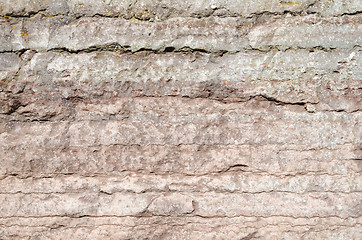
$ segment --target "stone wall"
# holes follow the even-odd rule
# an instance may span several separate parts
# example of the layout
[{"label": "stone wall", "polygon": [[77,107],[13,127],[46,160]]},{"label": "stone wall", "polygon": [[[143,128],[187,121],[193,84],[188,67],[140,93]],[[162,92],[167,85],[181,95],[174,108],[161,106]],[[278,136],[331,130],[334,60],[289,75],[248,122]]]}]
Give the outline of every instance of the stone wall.
[{"label": "stone wall", "polygon": [[361,239],[362,209],[361,145],[362,73],[362,1],[358,0],[183,0],[0,0],[0,239],[233,239]]}]

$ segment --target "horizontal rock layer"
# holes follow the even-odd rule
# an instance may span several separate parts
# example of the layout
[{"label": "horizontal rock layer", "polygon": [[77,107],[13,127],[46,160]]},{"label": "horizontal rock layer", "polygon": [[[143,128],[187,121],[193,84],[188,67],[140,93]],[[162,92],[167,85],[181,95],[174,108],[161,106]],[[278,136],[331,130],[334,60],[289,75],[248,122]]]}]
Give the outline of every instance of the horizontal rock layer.
[{"label": "horizontal rock layer", "polygon": [[60,49],[65,49],[69,51],[87,51],[102,48],[110,48],[138,51],[145,49],[154,51],[195,50],[211,52],[236,52],[248,49],[256,49],[265,51],[273,47],[284,50],[294,48],[347,49],[362,45],[362,17],[357,15],[338,17],[298,16],[286,18],[278,16],[271,16],[264,19],[255,19],[230,17],[224,18],[216,17],[200,18],[173,18],[163,22],[135,21],[118,18],[86,17],[75,19],[66,16],[48,17],[43,17],[39,15],[28,19],[12,19],[6,18],[0,19],[0,26],[2,30],[0,37],[1,42],[0,51],[17,51],[27,49],[39,50]]},{"label": "horizontal rock layer", "polygon": [[[175,97],[143,98],[125,98],[113,103],[87,104],[79,101],[74,113],[75,119],[71,121],[51,121],[37,122],[5,121],[1,124],[0,139],[2,155],[1,188],[1,218],[5,221],[10,218],[35,218],[39,225],[31,227],[20,224],[20,228],[27,227],[28,231],[40,233],[46,229],[53,229],[41,223],[43,217],[72,217],[45,235],[54,234],[61,237],[78,233],[81,239],[90,231],[95,238],[100,238],[98,230],[107,233],[112,238],[125,237],[139,227],[138,223],[119,233],[106,225],[101,224],[101,219],[115,217],[123,222],[125,217],[147,218],[149,226],[156,226],[160,233],[170,232],[176,238],[199,238],[200,232],[187,231],[201,226],[200,219],[210,219],[204,225],[212,227],[216,218],[225,218],[229,220],[219,226],[224,230],[211,233],[210,237],[240,237],[252,234],[263,237],[271,235],[288,237],[299,236],[307,231],[305,223],[301,223],[302,229],[285,236],[277,232],[282,230],[289,231],[293,223],[286,219],[321,218],[327,221],[318,233],[310,232],[311,237],[334,236],[355,237],[358,231],[354,227],[360,224],[361,177],[360,152],[357,146],[360,141],[360,112],[307,112],[303,105],[278,105],[270,101],[253,99],[245,102],[227,103],[204,99],[179,99]],[[235,234],[229,226],[234,219],[257,217],[276,219],[273,224],[250,223],[250,227],[245,227],[245,219],[238,223],[243,231]],[[69,228],[76,219],[90,216],[95,222],[95,229],[79,225]],[[354,223],[329,230],[334,224],[333,219],[351,219]],[[157,216],[166,216],[173,221],[160,225],[152,219]],[[279,229],[280,221],[287,221],[291,226]],[[186,223],[172,223],[180,218],[189,219]],[[176,224],[184,234],[176,234]],[[10,234],[12,228],[7,228],[2,231]],[[160,238],[157,232],[150,236]],[[6,221],[5,226],[12,225]]]},{"label": "horizontal rock layer", "polygon": [[[65,238],[88,239],[90,235],[94,239],[102,239],[106,238],[111,239],[142,239],[146,236],[153,239],[198,239],[202,238],[211,239],[215,238],[226,239],[244,239],[256,237],[260,235],[268,236],[268,239],[278,239],[282,238],[287,239],[299,238],[301,236],[312,239],[358,239],[362,220],[353,218],[343,219],[336,217],[319,218],[321,217],[309,218],[277,217],[268,217],[264,218],[256,217],[221,217],[207,218],[195,216],[193,217],[168,217],[164,216],[144,217],[109,217],[86,217],[76,218],[67,217],[19,218],[1,218],[0,223],[4,225],[13,226],[6,229],[10,236],[18,236],[21,238],[26,238],[30,235],[37,239],[61,239]],[[23,230],[20,233],[19,228]]]},{"label": "horizontal rock layer", "polygon": [[196,1],[156,0],[106,0],[102,1],[92,0],[35,0],[31,1],[23,0],[0,0],[1,16],[14,16],[18,17],[25,16],[30,16],[40,12],[49,15],[91,16],[98,15],[106,17],[116,17],[135,18],[143,20],[162,20],[176,16],[189,17],[206,17],[211,15],[222,16],[242,16],[247,17],[264,13],[281,14],[286,12],[295,14],[308,13],[317,13],[328,16],[332,15],[355,14],[361,12],[362,8],[362,3],[358,0],[300,0],[296,1],[286,0],[261,0],[257,1],[247,0],[216,0],[210,1],[200,0]]},{"label": "horizontal rock layer", "polygon": [[0,239],[310,239],[361,239],[361,193],[361,160],[362,30],[361,1],[306,0],[292,1],[271,0],[263,1],[238,0],[192,1],[154,0],[120,1],[48,0],[44,1],[0,0]]},{"label": "horizontal rock layer", "polygon": [[[111,52],[78,53],[54,52],[37,53],[29,50],[19,57],[14,53],[0,53],[1,68],[0,73],[2,92],[0,92],[0,119],[7,120],[67,120],[71,119],[86,120],[106,119],[123,117],[134,107],[132,102],[127,103],[133,97],[179,97],[217,100],[226,103],[252,100],[267,101],[277,104],[290,104],[301,105],[308,112],[336,111],[351,112],[359,111],[361,103],[362,82],[360,78],[362,71],[362,56],[360,48],[348,50],[335,50],[331,52],[303,50],[273,51],[266,53],[251,51],[220,56],[206,53],[169,53],[161,54],[142,52],[136,54]],[[169,99],[178,103],[177,111],[181,110],[183,101]],[[86,112],[81,109],[85,105],[90,109]],[[198,109],[187,110],[186,114]],[[163,103],[162,98],[157,103]],[[122,115],[117,113],[127,111]]]}]

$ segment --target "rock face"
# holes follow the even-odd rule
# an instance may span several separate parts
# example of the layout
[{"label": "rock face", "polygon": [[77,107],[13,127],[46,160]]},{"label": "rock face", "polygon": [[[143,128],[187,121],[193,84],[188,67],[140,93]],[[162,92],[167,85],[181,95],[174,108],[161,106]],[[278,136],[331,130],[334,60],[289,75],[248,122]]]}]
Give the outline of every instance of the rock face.
[{"label": "rock face", "polygon": [[0,239],[223,239],[362,239],[362,148],[362,1],[358,0],[215,0],[211,1],[141,0],[0,0]]}]

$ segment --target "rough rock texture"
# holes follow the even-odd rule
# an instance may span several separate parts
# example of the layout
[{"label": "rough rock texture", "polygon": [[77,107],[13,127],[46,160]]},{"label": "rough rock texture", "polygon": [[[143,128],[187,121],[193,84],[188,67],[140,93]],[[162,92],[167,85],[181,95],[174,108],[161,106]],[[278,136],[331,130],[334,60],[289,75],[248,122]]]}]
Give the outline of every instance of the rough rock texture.
[{"label": "rough rock texture", "polygon": [[0,0],[0,240],[30,239],[215,239],[362,239],[362,123],[362,0],[215,0],[209,1],[137,0]]}]

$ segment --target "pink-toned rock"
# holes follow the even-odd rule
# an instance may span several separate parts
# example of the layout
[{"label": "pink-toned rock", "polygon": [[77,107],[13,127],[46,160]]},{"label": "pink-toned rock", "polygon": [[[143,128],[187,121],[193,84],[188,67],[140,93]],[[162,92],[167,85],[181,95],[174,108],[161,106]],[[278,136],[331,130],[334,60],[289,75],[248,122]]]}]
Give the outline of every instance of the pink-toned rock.
[{"label": "pink-toned rock", "polygon": [[45,0],[0,0],[0,240],[91,239],[237,239],[241,240],[264,239],[362,239],[362,185],[361,116],[362,102],[362,2],[357,0],[259,0],[178,1],[174,0]]}]

